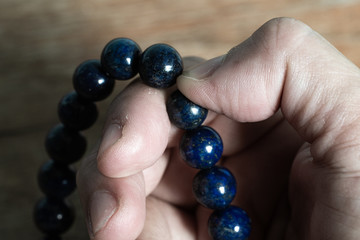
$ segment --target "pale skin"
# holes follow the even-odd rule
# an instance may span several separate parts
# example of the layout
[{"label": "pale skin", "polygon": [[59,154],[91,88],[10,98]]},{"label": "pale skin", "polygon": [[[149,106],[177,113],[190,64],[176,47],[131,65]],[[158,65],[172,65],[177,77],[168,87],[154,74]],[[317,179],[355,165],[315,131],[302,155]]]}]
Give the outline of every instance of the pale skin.
[{"label": "pale skin", "polygon": [[[230,169],[238,181],[237,196],[233,202],[247,211],[252,220],[252,229],[250,240],[277,240],[281,239],[302,240],[359,240],[360,234],[360,70],[317,33],[302,23],[292,19],[281,18],[268,21],[248,39],[223,56],[207,61],[196,58],[186,58],[186,64],[196,66],[187,69],[177,82],[178,89],[192,101],[210,110],[205,124],[214,128],[220,133],[224,143],[224,153],[220,164]],[[101,143],[94,153],[84,160],[77,177],[81,200],[88,217],[87,221],[91,238],[98,240],[165,239],[208,240],[206,221],[211,211],[198,205],[191,194],[191,181],[197,171],[187,166],[179,156],[178,144],[182,131],[172,126],[167,117],[165,102],[170,90],[158,90],[150,88],[135,80],[114,101],[110,108]]]}]

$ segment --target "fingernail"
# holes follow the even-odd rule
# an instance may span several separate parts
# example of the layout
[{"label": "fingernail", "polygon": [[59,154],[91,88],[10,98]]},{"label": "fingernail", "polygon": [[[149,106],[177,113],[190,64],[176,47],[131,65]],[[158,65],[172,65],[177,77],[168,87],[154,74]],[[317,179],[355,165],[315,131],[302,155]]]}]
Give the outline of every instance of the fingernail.
[{"label": "fingernail", "polygon": [[117,201],[113,195],[106,191],[98,191],[94,193],[93,194],[90,200],[88,222],[90,235],[95,236],[95,234],[99,231],[106,225],[108,221],[113,215],[116,211],[118,207]]},{"label": "fingernail", "polygon": [[113,145],[121,138],[122,132],[122,127],[118,124],[114,123],[114,124],[109,125],[105,131],[104,135],[103,136],[101,144],[98,152],[98,156],[101,156],[103,152]]},{"label": "fingernail", "polygon": [[181,77],[191,78],[195,80],[200,80],[205,79],[211,76],[222,63],[224,56],[224,55],[209,60],[204,62],[189,69],[183,72]]}]

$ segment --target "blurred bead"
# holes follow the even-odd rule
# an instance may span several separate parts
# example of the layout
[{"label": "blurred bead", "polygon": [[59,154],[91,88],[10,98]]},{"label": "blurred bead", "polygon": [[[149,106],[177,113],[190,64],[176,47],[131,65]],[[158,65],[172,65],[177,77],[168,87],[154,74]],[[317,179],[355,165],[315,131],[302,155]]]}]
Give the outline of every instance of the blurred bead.
[{"label": "blurred bead", "polygon": [[34,213],[34,217],[35,223],[40,230],[45,233],[51,236],[59,235],[67,231],[71,226],[74,220],[74,210],[67,204],[63,200],[57,199],[44,198],[39,200],[35,206]]},{"label": "blurred bead", "polygon": [[44,164],[40,169],[38,175],[38,184],[40,188],[47,196],[59,198],[64,198],[71,194],[75,190],[76,186],[76,174],[74,170],[70,169],[67,165],[63,165],[57,164],[53,161],[50,160]]},{"label": "blurred bead", "polygon": [[42,239],[45,240],[61,240],[61,237],[57,235],[52,235],[54,236],[46,236]]},{"label": "blurred bead", "polygon": [[193,129],[199,127],[203,123],[207,116],[208,110],[194,103],[188,99],[178,90],[171,94],[167,102],[166,106],[169,118],[172,123],[179,128],[188,130],[189,129]]},{"label": "blurred bead", "polygon": [[204,206],[208,208],[215,209],[219,209],[226,208],[231,202],[234,198],[236,194],[236,181],[234,177],[228,169],[222,167],[214,166],[213,168],[202,170],[198,172],[194,178],[193,183],[193,193],[197,201]]},{"label": "blurred bead", "polygon": [[69,164],[74,162],[78,160],[82,157],[86,150],[86,144],[87,146],[86,140],[81,134],[75,131],[70,130],[66,128],[61,123],[52,128],[49,132],[46,138],[45,142],[45,146],[50,158],[59,163],[65,164]]},{"label": "blurred bead", "polygon": [[204,169],[209,168],[215,165],[221,157],[223,150],[223,146],[221,138],[217,132],[213,129],[207,126],[201,126],[197,128],[192,130],[187,130],[183,136],[180,143],[180,152],[182,157],[186,163],[192,167],[200,169]]},{"label": "blurred bead", "polygon": [[98,116],[98,113],[96,105],[93,102],[82,99],[79,96],[76,92],[71,92],[62,98],[58,105],[58,114],[61,121],[66,127],[79,131],[84,130],[92,126],[95,122]]},{"label": "blurred bead", "polygon": [[167,88],[175,84],[178,76],[182,73],[183,69],[183,63],[180,54],[172,47],[166,44],[154,44],[145,50],[142,55],[140,60],[139,71],[140,76],[144,83],[151,87],[158,88]]},{"label": "blurred bead", "polygon": [[127,80],[135,76],[138,72],[138,65],[141,54],[141,50],[139,46],[132,40],[127,38],[116,38],[109,42],[104,48],[101,55],[101,64],[104,71],[111,77],[115,79],[122,80]]},{"label": "blurred bead", "polygon": [[217,210],[213,212],[209,219],[208,224],[208,231],[213,240],[245,240],[249,237],[251,229],[251,222],[246,212],[240,208],[235,206],[229,206],[228,208],[221,210]]},{"label": "blurred bead", "polygon": [[104,99],[109,96],[112,92],[114,87],[114,79],[110,78],[101,68],[100,61],[96,60],[87,60],[79,65],[76,69],[73,76],[73,82],[74,88],[79,95],[83,98],[92,101],[99,101]]}]

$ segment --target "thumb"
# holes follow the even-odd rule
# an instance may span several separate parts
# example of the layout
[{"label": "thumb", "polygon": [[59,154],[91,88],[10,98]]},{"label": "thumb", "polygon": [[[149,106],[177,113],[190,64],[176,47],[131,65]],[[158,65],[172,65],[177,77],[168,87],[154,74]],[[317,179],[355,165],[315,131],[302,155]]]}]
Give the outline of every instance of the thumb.
[{"label": "thumb", "polygon": [[202,106],[241,122],[251,122],[264,120],[271,116],[280,108],[285,117],[305,140],[312,143],[312,154],[315,161],[326,161],[339,166],[360,169],[360,164],[356,157],[360,149],[360,136],[355,132],[360,131],[360,109],[357,105],[360,101],[360,73],[358,68],[349,61],[330,44],[310,28],[302,23],[293,19],[279,18],[270,21],[265,24],[244,42],[230,50],[228,54],[215,58],[184,72],[178,79],[178,87],[189,99]]}]

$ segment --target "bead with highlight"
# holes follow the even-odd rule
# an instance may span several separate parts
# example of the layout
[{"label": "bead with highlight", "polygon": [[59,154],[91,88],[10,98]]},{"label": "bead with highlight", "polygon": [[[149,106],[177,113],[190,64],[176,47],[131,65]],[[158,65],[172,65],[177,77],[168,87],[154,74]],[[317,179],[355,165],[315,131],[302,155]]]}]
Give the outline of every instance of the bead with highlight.
[{"label": "bead with highlight", "polygon": [[172,123],[179,128],[188,130],[189,129],[193,129],[199,127],[203,123],[207,116],[208,110],[194,103],[187,98],[178,90],[171,94],[168,100],[166,105],[169,118]]},{"label": "bead with highlight", "polygon": [[67,204],[63,200],[52,198],[44,198],[39,200],[35,206],[34,213],[34,219],[37,226],[41,231],[49,235],[59,235],[67,231],[73,223],[75,215],[74,214],[74,210]]},{"label": "bead with highlight", "polygon": [[67,165],[63,165],[57,164],[52,161],[48,161],[41,167],[38,176],[38,184],[43,192],[48,196],[52,197],[61,198],[65,198],[71,194],[75,190],[76,186],[76,174],[74,170],[70,169]]},{"label": "bead with highlight", "polygon": [[120,80],[127,80],[135,76],[138,72],[138,65],[141,54],[141,50],[139,46],[132,40],[127,38],[116,38],[109,42],[104,48],[101,55],[101,65],[105,72],[113,78]]},{"label": "bead with highlight", "polygon": [[249,237],[251,229],[251,221],[246,212],[242,209],[238,207],[234,206],[229,206],[228,208],[221,210],[217,210],[213,212],[208,221],[208,231],[213,240],[245,240]]},{"label": "bead with highlight", "polygon": [[183,159],[186,163],[195,168],[202,169],[210,168],[215,165],[222,156],[223,148],[223,144],[221,138],[217,132],[213,129],[207,126],[201,126],[195,129],[186,131],[183,136],[180,143],[180,152]]},{"label": "bead with highlight", "polygon": [[112,92],[114,87],[114,79],[110,78],[101,68],[100,61],[96,60],[87,60],[79,65],[76,69],[73,76],[73,82],[74,88],[79,95],[83,98],[92,101],[99,101],[104,99],[109,96]]},{"label": "bead with highlight", "polygon": [[145,50],[142,54],[140,61],[139,72],[140,76],[144,83],[151,87],[158,88],[167,88],[175,84],[178,76],[182,73],[183,69],[183,64],[182,59],[179,53],[172,47],[166,44],[154,44]]},{"label": "bead with highlight", "polygon": [[207,169],[202,170],[198,172],[194,178],[193,183],[193,193],[197,201],[204,206],[208,208],[215,209],[222,209],[227,207],[231,202],[234,198],[236,194],[236,181],[234,177],[229,170],[223,167],[215,166],[213,168]]}]

